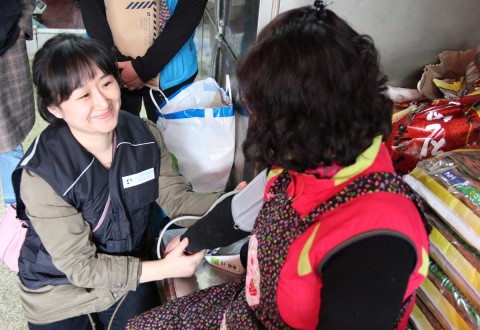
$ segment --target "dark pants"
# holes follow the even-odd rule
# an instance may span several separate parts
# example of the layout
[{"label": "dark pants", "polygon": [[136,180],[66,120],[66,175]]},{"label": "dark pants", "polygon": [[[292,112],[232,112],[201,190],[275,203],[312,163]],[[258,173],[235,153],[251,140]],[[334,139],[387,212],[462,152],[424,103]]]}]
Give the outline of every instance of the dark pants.
[{"label": "dark pants", "polygon": [[[149,283],[144,283],[139,285],[136,291],[130,291],[123,302],[121,300],[106,310],[98,313],[94,313],[90,314],[95,324],[95,330],[107,329],[114,313],[113,321],[110,329],[115,330],[125,329],[126,324],[129,319],[160,304],[158,292],[156,285],[153,281]],[[29,323],[28,325],[30,330],[62,330],[66,329],[79,330],[89,330],[93,329],[88,315],[83,315],[44,325],[36,325]],[[120,302],[121,304],[117,311],[115,312]]]},{"label": "dark pants", "polygon": [[[140,113],[142,105],[142,101],[144,102],[145,108],[147,114],[147,118],[155,123],[156,123],[158,118],[157,114],[157,110],[154,103],[151,99],[149,92],[150,88],[146,87],[138,90],[130,91],[128,89],[124,88],[121,89],[121,109],[131,113],[138,116]],[[182,87],[188,84],[190,84],[195,80],[197,73],[194,74],[194,75],[182,83],[168,89],[161,91],[168,97],[172,95]],[[159,106],[164,100],[163,96],[157,91],[153,91],[154,98]]]}]

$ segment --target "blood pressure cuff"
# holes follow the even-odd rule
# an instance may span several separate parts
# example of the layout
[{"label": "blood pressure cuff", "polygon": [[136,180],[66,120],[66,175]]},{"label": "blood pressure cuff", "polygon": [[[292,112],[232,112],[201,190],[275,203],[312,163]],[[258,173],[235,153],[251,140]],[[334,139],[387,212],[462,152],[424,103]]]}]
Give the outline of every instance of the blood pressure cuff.
[{"label": "blood pressure cuff", "polygon": [[261,172],[245,187],[239,191],[235,191],[225,194],[217,201],[209,212],[185,233],[182,237],[188,237],[189,241],[188,252],[197,252],[201,249],[222,247],[227,246],[249,235],[252,230],[258,215],[263,205],[263,197],[267,179],[267,171],[266,169]]},{"label": "blood pressure cuff", "polygon": [[181,239],[188,236],[189,244],[186,250],[189,252],[194,253],[204,249],[210,249],[227,246],[243,238],[247,237],[250,233],[239,229],[235,224],[233,219],[231,206],[234,195],[233,195],[226,198],[218,204],[200,220],[199,220],[182,235]]}]

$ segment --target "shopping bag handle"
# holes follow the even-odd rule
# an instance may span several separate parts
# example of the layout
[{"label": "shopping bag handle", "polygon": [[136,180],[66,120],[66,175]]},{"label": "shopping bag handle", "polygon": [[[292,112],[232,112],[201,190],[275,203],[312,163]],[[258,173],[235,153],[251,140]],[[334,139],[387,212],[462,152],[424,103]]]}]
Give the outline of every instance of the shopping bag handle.
[{"label": "shopping bag handle", "polygon": [[[152,101],[157,109],[161,114],[163,116],[164,116],[163,111],[162,113],[161,109],[155,99],[153,95],[153,88],[150,88],[149,91],[150,97]],[[168,105],[169,101],[168,99],[160,88],[154,90],[159,91]]]},{"label": "shopping bag handle", "polygon": [[[164,113],[162,112],[160,107],[156,101],[153,95],[153,92],[154,88],[150,88],[149,91],[150,97],[153,103],[162,116],[164,117]],[[231,89],[231,84],[229,74],[226,74],[226,93],[230,98],[231,100],[232,96]],[[166,104],[168,104],[169,100],[160,88],[155,88],[155,92],[156,91],[160,92],[164,99]]]},{"label": "shopping bag handle", "polygon": [[227,95],[231,98],[232,97],[231,92],[231,86],[229,74],[226,74],[226,91]]}]

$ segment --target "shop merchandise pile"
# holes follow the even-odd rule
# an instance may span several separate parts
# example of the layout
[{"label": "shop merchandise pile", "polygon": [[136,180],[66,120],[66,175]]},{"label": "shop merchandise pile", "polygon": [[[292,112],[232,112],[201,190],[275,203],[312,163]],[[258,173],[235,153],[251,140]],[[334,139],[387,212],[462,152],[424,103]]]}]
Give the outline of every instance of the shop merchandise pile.
[{"label": "shop merchandise pile", "polygon": [[480,329],[480,89],[480,51],[479,47],[463,52],[445,52],[440,55],[440,64],[427,66],[418,87],[419,93],[415,99],[395,103],[392,134],[386,141],[397,172],[403,174],[405,180],[423,199],[426,205],[424,214],[430,242],[430,260],[427,277],[417,292],[417,300],[410,318],[410,328],[415,329]]},{"label": "shop merchandise pile", "polygon": [[480,164],[480,149],[471,148],[446,152],[436,157],[419,162],[416,168],[403,178],[422,197],[428,206],[425,215],[430,232],[430,260],[428,276],[417,292],[417,303],[410,318],[416,329],[480,329]]}]

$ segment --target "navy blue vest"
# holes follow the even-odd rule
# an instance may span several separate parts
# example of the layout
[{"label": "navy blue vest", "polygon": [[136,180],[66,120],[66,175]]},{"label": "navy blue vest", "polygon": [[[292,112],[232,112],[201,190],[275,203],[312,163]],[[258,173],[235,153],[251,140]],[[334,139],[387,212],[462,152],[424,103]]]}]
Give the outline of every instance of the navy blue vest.
[{"label": "navy blue vest", "polygon": [[[160,151],[156,140],[144,121],[137,116],[121,111],[115,135],[115,152],[110,170],[106,170],[97,160],[76,141],[65,122],[58,126],[49,126],[37,138],[27,152],[14,173],[13,180],[18,191],[22,169],[27,169],[42,177],[62,199],[79,210],[91,227],[93,240],[99,253],[125,255],[141,257],[149,247],[144,245],[153,205],[158,195],[158,181],[160,166]],[[33,227],[29,225],[27,237],[19,258],[19,275],[22,282],[27,288],[36,289],[46,285],[60,285],[70,283],[65,275],[55,268],[49,255],[42,244]],[[28,221],[20,195],[17,191],[18,215]]]}]

